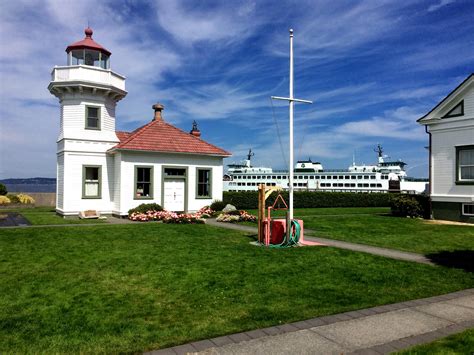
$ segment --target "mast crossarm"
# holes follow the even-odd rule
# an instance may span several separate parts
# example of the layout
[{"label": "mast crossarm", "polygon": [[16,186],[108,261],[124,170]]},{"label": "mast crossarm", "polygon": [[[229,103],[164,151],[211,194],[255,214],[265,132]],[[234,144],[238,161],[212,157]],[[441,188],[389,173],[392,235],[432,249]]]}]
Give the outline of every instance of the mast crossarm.
[{"label": "mast crossarm", "polygon": [[271,96],[271,99],[279,100],[283,100],[293,102],[305,103],[312,104],[313,102],[314,101],[300,99],[290,98],[274,96]]}]

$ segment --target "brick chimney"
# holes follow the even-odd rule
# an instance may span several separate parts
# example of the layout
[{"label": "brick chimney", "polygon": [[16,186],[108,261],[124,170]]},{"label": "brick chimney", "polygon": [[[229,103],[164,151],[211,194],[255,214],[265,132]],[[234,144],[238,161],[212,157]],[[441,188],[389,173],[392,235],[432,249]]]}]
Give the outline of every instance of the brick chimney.
[{"label": "brick chimney", "polygon": [[152,107],[154,110],[155,111],[153,121],[158,120],[163,120],[162,113],[162,112],[164,109],[164,105],[160,104],[161,103],[157,103],[152,106]]},{"label": "brick chimney", "polygon": [[201,134],[201,133],[197,126],[197,122],[195,121],[193,121],[192,130],[191,129],[190,134],[196,137],[200,138]]}]

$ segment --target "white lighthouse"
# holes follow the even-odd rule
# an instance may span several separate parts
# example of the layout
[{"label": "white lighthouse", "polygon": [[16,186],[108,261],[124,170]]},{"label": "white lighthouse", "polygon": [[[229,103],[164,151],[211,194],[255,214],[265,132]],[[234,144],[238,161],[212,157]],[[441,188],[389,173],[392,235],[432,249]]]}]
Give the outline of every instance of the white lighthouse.
[{"label": "white lighthouse", "polygon": [[111,213],[113,209],[114,157],[105,153],[119,143],[115,128],[115,114],[117,102],[126,96],[125,78],[110,69],[110,52],[92,39],[93,32],[91,28],[86,28],[84,39],[66,47],[67,59],[67,66],[55,66],[52,72],[52,79],[47,89],[60,100],[60,129],[57,144],[57,178],[56,211],[62,215],[75,214],[82,210],[93,209]]}]

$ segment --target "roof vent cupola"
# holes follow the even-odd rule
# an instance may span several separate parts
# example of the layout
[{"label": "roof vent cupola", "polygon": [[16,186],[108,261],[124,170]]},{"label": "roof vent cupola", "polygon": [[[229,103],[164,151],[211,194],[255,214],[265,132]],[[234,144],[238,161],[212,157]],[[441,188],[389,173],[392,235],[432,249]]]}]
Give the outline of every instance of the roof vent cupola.
[{"label": "roof vent cupola", "polygon": [[164,109],[164,105],[160,104],[161,103],[157,103],[152,106],[155,112],[154,116],[153,121],[158,121],[163,120],[162,113],[162,112]]},{"label": "roof vent cupola", "polygon": [[197,123],[195,120],[193,121],[192,130],[191,129],[190,134],[196,137],[200,138],[201,134],[200,130],[198,128]]},{"label": "roof vent cupola", "polygon": [[111,52],[96,42],[92,39],[93,31],[89,26],[84,30],[85,38],[68,46],[66,50],[68,57],[68,66],[81,65],[85,65],[108,69],[110,68],[110,58]]}]

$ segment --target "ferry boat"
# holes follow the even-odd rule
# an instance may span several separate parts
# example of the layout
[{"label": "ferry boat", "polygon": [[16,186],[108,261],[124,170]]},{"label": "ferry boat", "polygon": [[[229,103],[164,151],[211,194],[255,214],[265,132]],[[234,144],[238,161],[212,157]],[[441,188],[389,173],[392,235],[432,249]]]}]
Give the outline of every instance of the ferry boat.
[{"label": "ferry boat", "polygon": [[[385,161],[382,146],[378,145],[375,151],[378,155],[378,163],[374,165],[356,165],[354,161],[347,169],[325,170],[320,162],[314,162],[310,159],[303,161],[298,161],[294,169],[294,179],[293,183],[295,191],[301,190],[339,192],[373,192],[378,193],[399,192],[419,194],[427,192],[428,184],[428,179],[418,179],[408,177],[405,168],[407,164],[402,161]],[[239,163],[229,164],[227,172],[223,178],[223,191],[253,191],[258,189],[258,185],[277,186],[288,190],[288,170],[276,170],[266,167],[253,167],[250,160],[255,155],[250,149],[246,159]]]}]

